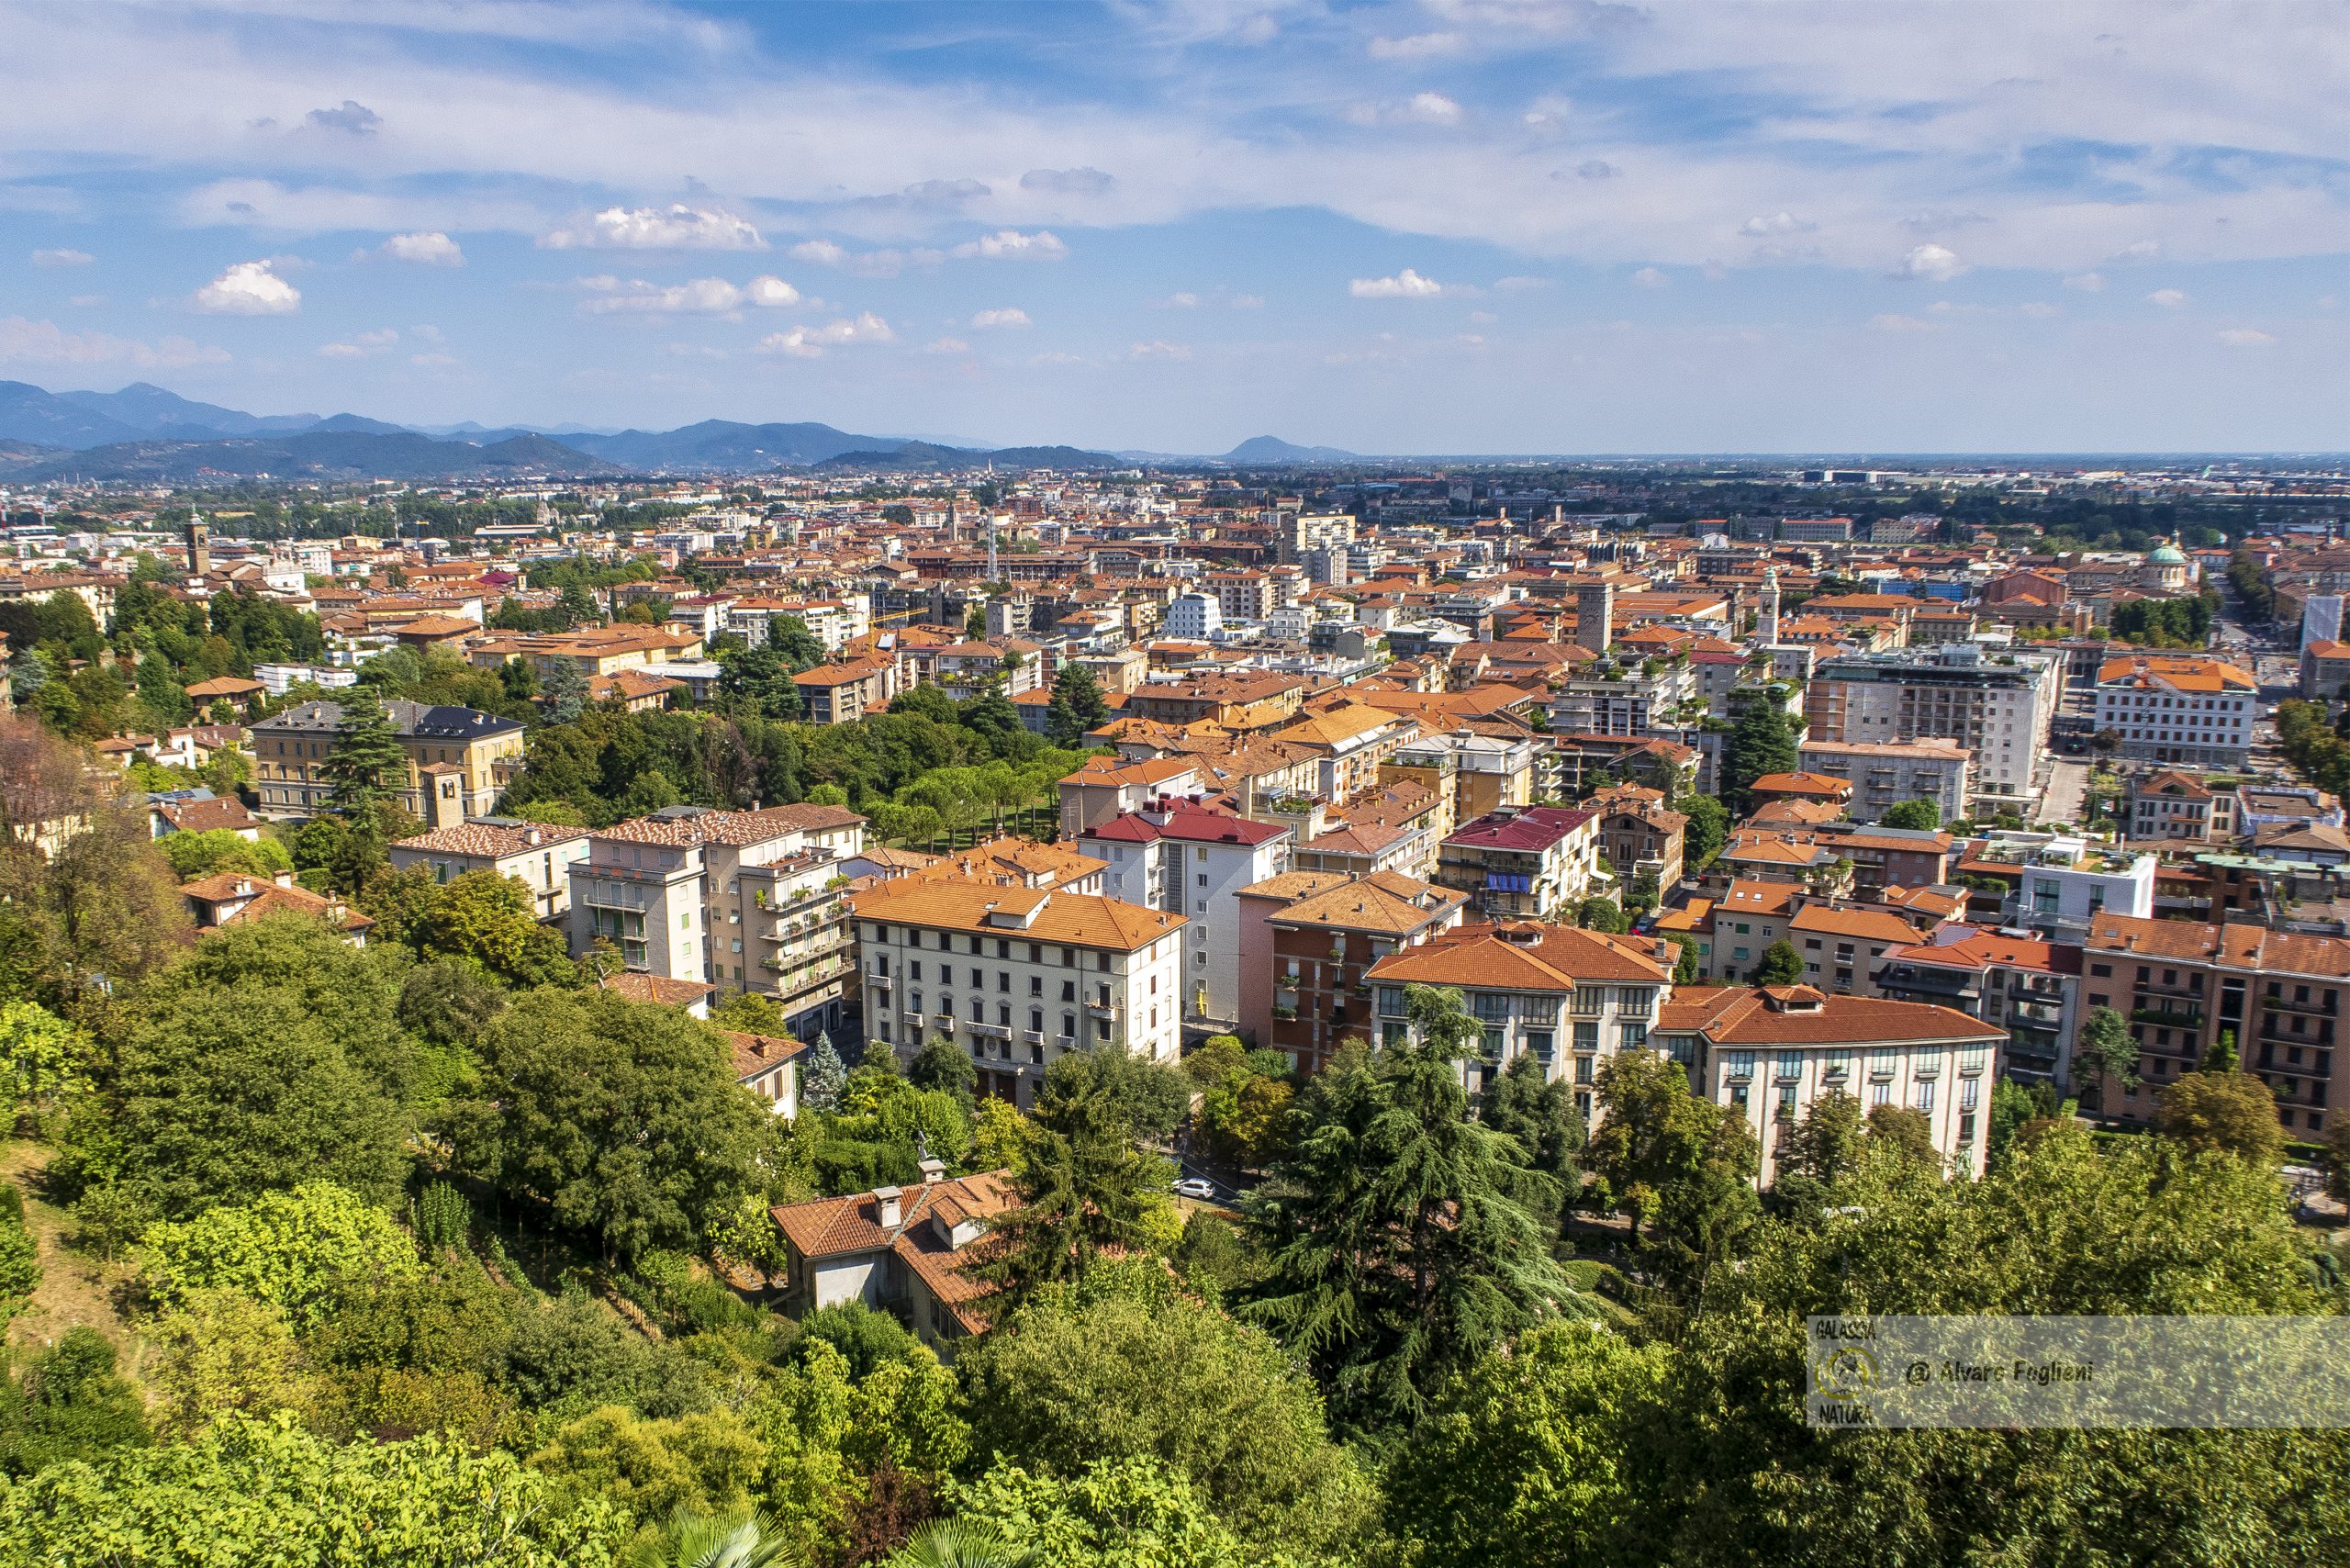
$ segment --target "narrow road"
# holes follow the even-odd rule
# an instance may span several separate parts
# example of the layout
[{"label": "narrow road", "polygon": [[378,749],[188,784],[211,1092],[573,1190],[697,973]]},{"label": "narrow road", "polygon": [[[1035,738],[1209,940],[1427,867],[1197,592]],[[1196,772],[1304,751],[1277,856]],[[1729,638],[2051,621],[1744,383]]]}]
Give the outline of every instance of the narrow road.
[{"label": "narrow road", "polygon": [[2091,764],[2086,761],[2054,758],[2051,764],[2049,780],[2042,800],[2039,821],[2079,824],[2084,817]]}]

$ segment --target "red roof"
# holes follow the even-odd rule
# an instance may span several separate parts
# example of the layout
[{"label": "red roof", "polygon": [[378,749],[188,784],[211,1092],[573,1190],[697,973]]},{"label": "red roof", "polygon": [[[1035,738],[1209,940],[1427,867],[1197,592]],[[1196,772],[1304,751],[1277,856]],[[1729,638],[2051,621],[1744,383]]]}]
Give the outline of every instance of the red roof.
[{"label": "red roof", "polygon": [[1595,817],[1594,812],[1553,807],[1530,807],[1505,817],[1492,815],[1476,820],[1448,836],[1445,844],[1473,847],[1532,850],[1545,850]]}]

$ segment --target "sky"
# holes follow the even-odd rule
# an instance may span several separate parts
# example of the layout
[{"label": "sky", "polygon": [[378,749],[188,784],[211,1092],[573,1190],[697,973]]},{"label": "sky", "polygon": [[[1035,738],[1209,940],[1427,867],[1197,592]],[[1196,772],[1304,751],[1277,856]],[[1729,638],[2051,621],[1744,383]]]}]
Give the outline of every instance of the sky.
[{"label": "sky", "polygon": [[1366,453],[2262,452],[2350,449],[2350,51],[2337,3],[1601,3],[1580,0],[1216,0],[719,5],[535,0],[0,0],[0,378],[105,391],[136,380],[261,413],[350,411],[403,422],[671,427],[707,418],[822,421],[861,433],[1213,454],[1261,432]]}]

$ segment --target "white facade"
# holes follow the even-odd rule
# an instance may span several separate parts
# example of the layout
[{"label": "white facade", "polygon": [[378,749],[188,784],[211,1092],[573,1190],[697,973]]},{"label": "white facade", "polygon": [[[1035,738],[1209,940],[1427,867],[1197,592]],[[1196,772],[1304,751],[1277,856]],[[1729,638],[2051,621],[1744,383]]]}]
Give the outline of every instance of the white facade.
[{"label": "white facade", "polygon": [[946,1038],[971,1052],[982,1092],[1030,1105],[1050,1063],[1070,1049],[1114,1047],[1169,1064],[1180,1058],[1183,920],[1111,899],[971,883],[938,881],[878,888],[862,896],[856,913],[867,1036],[908,1060],[932,1037]]},{"label": "white facade", "polygon": [[1974,644],[1943,644],[1926,652],[1833,658],[1819,664],[1806,697],[1810,739],[1816,742],[1906,742],[1939,738],[1951,740],[1973,752],[1974,788],[1979,795],[2008,799],[2030,794],[2033,789],[2062,689],[2062,664],[2026,651],[1987,657]]},{"label": "white facade", "polygon": [[1979,1177],[1984,1173],[1987,1143],[1987,1119],[1996,1051],[1990,1042],[1944,1040],[1718,1047],[1709,1051],[1701,1070],[1700,1092],[1718,1103],[1739,1109],[1761,1141],[1761,1185],[1774,1183],[1782,1133],[1801,1122],[1819,1098],[1839,1091],[1858,1100],[1863,1115],[1881,1104],[1914,1109],[1928,1116],[1934,1146],[1951,1170]]},{"label": "white facade", "polygon": [[2152,918],[2157,860],[2154,854],[2108,851],[2076,835],[2002,833],[1991,835],[1978,858],[2017,866],[2020,880],[2012,917],[2014,923],[2036,931],[2064,933],[2077,940],[2086,935],[2092,920],[2100,913]]},{"label": "white facade", "polygon": [[1856,822],[1875,823],[1894,804],[1919,798],[1934,802],[1945,823],[1965,817],[1970,789],[1970,758],[1966,750],[1953,743],[1928,741],[1907,743],[1847,743],[1806,740],[1798,745],[1799,766],[1803,770],[1848,780],[1854,789],[1846,809]]},{"label": "white facade", "polygon": [[1189,592],[1177,597],[1168,607],[1162,627],[1165,635],[1172,639],[1191,641],[1212,641],[1221,633],[1223,627],[1222,609],[1218,599],[1207,593]]},{"label": "white facade", "polygon": [[2096,689],[2096,726],[2099,732],[2110,730],[2119,735],[2118,756],[2128,758],[2225,767],[2243,767],[2246,760],[2258,706],[2255,692],[2244,685],[2220,690],[2184,689],[2155,673],[2132,673],[2100,680]]},{"label": "white facade", "polygon": [[1107,862],[1102,884],[1109,896],[1147,908],[1182,914],[1191,922],[1184,937],[1180,993],[1184,1015],[1226,1025],[1238,1022],[1241,964],[1238,892],[1290,868],[1292,831],[1203,812],[1138,812],[1089,830],[1078,842],[1083,852]]}]

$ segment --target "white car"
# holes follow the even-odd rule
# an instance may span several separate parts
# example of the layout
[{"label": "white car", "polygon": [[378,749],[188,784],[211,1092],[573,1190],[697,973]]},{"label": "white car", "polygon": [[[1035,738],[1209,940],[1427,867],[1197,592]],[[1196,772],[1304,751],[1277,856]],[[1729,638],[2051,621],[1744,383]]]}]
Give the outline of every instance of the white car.
[{"label": "white car", "polygon": [[1174,1182],[1172,1191],[1178,1195],[1200,1201],[1211,1201],[1216,1196],[1214,1182],[1203,1178],[1188,1177]]}]

